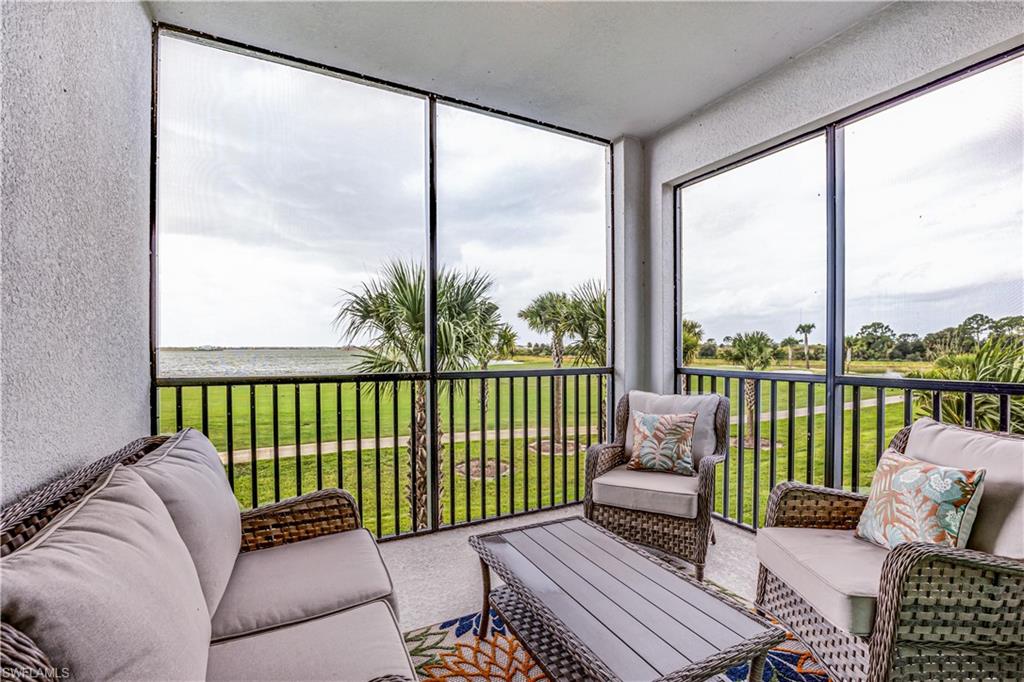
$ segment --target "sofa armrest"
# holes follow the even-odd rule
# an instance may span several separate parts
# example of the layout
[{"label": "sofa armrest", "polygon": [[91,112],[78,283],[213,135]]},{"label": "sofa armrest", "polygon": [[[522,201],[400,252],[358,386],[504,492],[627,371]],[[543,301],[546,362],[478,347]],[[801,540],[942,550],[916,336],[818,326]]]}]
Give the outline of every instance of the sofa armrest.
[{"label": "sofa armrest", "polygon": [[242,536],[241,551],[252,551],[354,529],[361,528],[358,506],[351,494],[341,489],[331,488],[310,493],[246,511],[241,513]]},{"label": "sofa armrest", "polygon": [[790,481],[781,483],[773,489],[767,506],[765,527],[781,526],[786,527],[819,528],[847,530],[855,529],[867,500],[867,495]]},{"label": "sofa armrest", "polygon": [[624,445],[619,443],[605,443],[591,446],[587,451],[585,483],[584,514],[589,519],[592,506],[592,494],[593,482],[596,478],[627,461]]},{"label": "sofa armrest", "polygon": [[1024,606],[1024,561],[991,555],[983,552],[924,543],[907,543],[892,549],[884,562],[874,625],[870,641],[872,668],[870,679],[886,679],[894,654],[899,647],[935,649],[946,656],[1006,656],[1019,662],[1024,655],[1024,620],[1020,617]]},{"label": "sofa armrest", "polygon": [[711,506],[714,501],[714,489],[717,465],[725,461],[726,455],[715,454],[702,457],[698,464],[697,470],[698,480],[698,504]]}]

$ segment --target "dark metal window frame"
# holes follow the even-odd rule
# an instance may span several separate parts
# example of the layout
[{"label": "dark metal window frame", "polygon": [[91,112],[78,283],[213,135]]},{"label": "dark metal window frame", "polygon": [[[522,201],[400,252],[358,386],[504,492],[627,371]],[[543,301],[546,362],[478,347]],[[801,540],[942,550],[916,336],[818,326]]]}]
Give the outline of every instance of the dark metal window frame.
[{"label": "dark metal window frame", "polygon": [[[437,304],[434,294],[438,272],[437,237],[437,103],[468,110],[605,146],[606,208],[605,241],[606,245],[607,341],[606,354],[608,371],[615,363],[614,334],[615,279],[614,222],[614,158],[612,141],[602,137],[464,100],[382,79],[366,74],[327,65],[171,24],[155,22],[152,30],[150,170],[150,413],[152,433],[158,430],[159,386],[169,384],[157,376],[158,304],[158,235],[157,231],[159,38],[164,34],[229,51],[423,99],[425,106],[426,146],[424,160],[427,186],[425,211],[427,268],[429,273],[427,289],[428,321],[426,330],[428,366],[426,371],[407,375],[427,381],[429,426],[431,442],[437,433],[438,407],[437,388],[439,381],[474,376],[472,372],[438,372],[435,343]],[[610,429],[614,427],[614,400],[609,398],[606,419]],[[502,376],[539,376],[537,371],[525,370],[518,372],[501,372]],[[607,384],[608,395],[615,396],[614,372],[609,372]],[[431,490],[437,490],[438,476],[435,466],[430,469]],[[437,518],[437,497],[431,494],[431,519]],[[559,373],[574,374],[574,369],[562,369]]]},{"label": "dark metal window frame", "polygon": [[[826,147],[826,374],[816,379],[826,386],[825,483],[832,487],[842,487],[842,432],[835,426],[841,423],[843,407],[843,391],[845,386],[941,391],[986,392],[1004,395],[1024,395],[1024,385],[989,382],[975,382],[944,380],[906,379],[852,375],[843,373],[845,292],[845,229],[844,136],[845,126],[983,71],[1024,56],[1024,45],[1020,45],[889,99],[842,117],[737,160],[698,174],[673,186],[673,263],[674,353],[677,379],[688,370],[683,365],[681,332],[682,316],[681,250],[682,240],[682,189],[814,138],[824,136]],[[728,373],[739,377],[786,379],[785,375],[734,370]],[[801,381],[809,380],[801,375]]]}]

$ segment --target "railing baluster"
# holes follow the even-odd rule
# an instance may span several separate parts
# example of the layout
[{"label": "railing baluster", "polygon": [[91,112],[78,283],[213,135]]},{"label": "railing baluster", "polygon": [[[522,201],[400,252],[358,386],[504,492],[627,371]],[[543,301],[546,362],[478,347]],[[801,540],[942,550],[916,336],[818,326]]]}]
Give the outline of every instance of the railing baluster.
[{"label": "railing baluster", "polygon": [[[614,428],[614,425],[605,424],[607,416],[605,410],[601,408],[598,423],[598,430],[599,442],[606,442],[606,434],[609,429]],[[614,398],[607,396],[604,375],[597,375],[599,401],[603,406],[606,396],[609,403],[608,410],[614,412],[614,406],[610,404]]]},{"label": "railing baluster", "polygon": [[295,465],[296,487],[296,495],[301,495],[303,490],[302,471],[301,448],[301,403],[300,386],[297,382],[294,386],[294,409],[295,451],[294,455]]},{"label": "railing baluster", "polygon": [[[416,532],[419,526],[418,521],[417,485],[419,444],[418,443],[419,431],[417,423],[417,381],[412,379],[409,383],[410,393],[410,411],[409,415],[410,423],[410,437],[408,450],[410,457],[410,501],[411,523],[412,532]],[[357,412],[359,404],[359,393],[357,388]]]},{"label": "railing baluster", "polygon": [[449,450],[448,454],[449,468],[449,482],[448,486],[449,494],[449,506],[450,524],[455,525],[456,488],[456,475],[455,462],[456,454],[455,437],[454,400],[455,382],[452,380],[448,380],[448,413],[449,435]]},{"label": "railing baluster", "polygon": [[485,396],[487,393],[488,383],[486,378],[481,378],[479,386],[480,408],[480,422],[478,432],[480,435],[480,484],[481,496],[480,519],[487,519],[487,449],[488,425]]},{"label": "railing baluster", "polygon": [[[363,464],[362,441],[362,407],[363,397],[361,381],[357,380],[355,384],[355,409],[356,443],[356,465],[357,499],[359,509],[365,525],[365,509],[363,495]],[[412,480],[412,499],[416,500],[415,481],[415,473]],[[413,471],[415,472],[415,457],[413,457]]]},{"label": "railing baluster", "polygon": [[932,418],[940,422],[942,421],[942,392],[938,390],[932,391]]},{"label": "railing baluster", "polygon": [[[727,417],[727,423],[726,428],[727,432],[726,443],[727,456],[724,462],[723,473],[722,516],[729,519],[730,501],[730,469],[733,449],[731,444],[732,422],[731,412]],[[731,397],[731,381],[728,377],[724,377],[724,395],[727,400]]]},{"label": "railing baluster", "polygon": [[745,487],[745,464],[744,460],[745,454],[745,438],[744,428],[746,389],[745,380],[740,380],[738,386],[739,400],[737,440],[738,462],[737,501],[736,520],[743,524],[744,497]]},{"label": "railing baluster", "polygon": [[524,376],[522,381],[523,395],[523,467],[524,473],[523,496],[523,510],[528,511],[530,506],[529,489],[529,483],[531,468],[529,465],[529,402],[528,398],[529,388],[529,379]]},{"label": "railing baluster", "polygon": [[1010,400],[1008,394],[1003,394],[999,396],[999,430],[1003,432],[1010,432]]},{"label": "railing baluster", "polygon": [[182,389],[181,385],[180,386],[175,387],[175,432],[178,432],[182,430],[183,422],[183,412]]},{"label": "railing baluster", "polygon": [[777,416],[777,382],[773,380],[770,383],[770,432],[769,437],[770,441],[769,445],[770,461],[770,486],[769,490],[774,489],[777,482],[777,437],[778,433]]},{"label": "railing baluster", "polygon": [[704,376],[699,374],[697,383],[698,387],[697,389],[698,395],[702,395],[704,392]]},{"label": "railing baluster", "polygon": [[257,438],[257,423],[256,400],[255,385],[249,384],[249,417],[250,427],[249,431],[250,441],[250,471],[251,505],[253,509],[259,506],[258,493]]},{"label": "railing baluster", "polygon": [[853,414],[852,419],[851,488],[856,493],[859,489],[860,465],[860,411],[861,407],[860,394],[860,386],[855,384],[852,388]]},{"label": "railing baluster", "polygon": [[466,378],[464,386],[464,420],[465,438],[464,442],[465,456],[465,468],[464,472],[465,482],[465,503],[466,521],[473,520],[471,505],[471,449],[470,426],[470,406],[469,401],[471,387],[470,380]]},{"label": "railing baluster", "polygon": [[974,427],[974,393],[966,392],[964,398],[964,423],[966,427]]},{"label": "railing baluster", "polygon": [[574,477],[574,501],[580,500],[580,459],[579,455],[580,443],[580,435],[579,424],[580,420],[579,385],[579,375],[574,376]]},{"label": "railing baluster", "polygon": [[[814,383],[807,383],[807,433],[806,482],[810,484],[814,484],[814,466],[815,434],[815,427],[817,410],[815,393],[816,387]],[[826,413],[825,417],[827,429],[827,422],[829,417]]]},{"label": "railing baluster", "polygon": [[509,431],[509,465],[510,469],[509,482],[509,500],[510,514],[514,514],[516,505],[515,491],[516,473],[515,428],[515,378],[510,376],[509,383],[509,411],[508,415]]},{"label": "railing baluster", "polygon": [[[315,421],[316,443],[316,470],[317,490],[322,490],[323,488],[322,434],[322,383],[315,383],[315,404],[316,416]],[[379,385],[375,381],[375,386]]]},{"label": "railing baluster", "polygon": [[399,410],[399,395],[400,385],[397,380],[392,382],[392,466],[393,518],[394,535],[401,535],[400,496],[399,476],[400,470],[399,447],[399,422],[398,418]]},{"label": "railing baluster", "polygon": [[338,488],[343,488],[344,477],[343,436],[343,384],[339,381],[336,385],[336,439],[337,443],[336,456],[336,479]]},{"label": "railing baluster", "polygon": [[753,438],[753,469],[752,524],[755,529],[759,527],[760,497],[760,478],[762,449],[761,436],[761,380],[754,380],[754,399],[752,432]]},{"label": "railing baluster", "polygon": [[501,379],[497,378],[494,382],[495,394],[495,430],[494,428],[496,438],[495,449],[495,457],[496,461],[495,474],[495,479],[496,489],[495,493],[496,515],[498,517],[502,516],[502,496],[501,445]]},{"label": "railing baluster", "polygon": [[536,412],[536,440],[535,445],[537,461],[536,474],[537,472],[537,509],[542,508],[542,484],[543,480],[542,467],[542,404],[541,376],[536,377],[536,393],[537,397]]},{"label": "railing baluster", "polygon": [[903,396],[903,418],[904,426],[910,426],[912,422],[912,391],[909,389],[905,389]]},{"label": "railing baluster", "polygon": [[227,461],[228,475],[230,486],[234,491],[234,455],[233,422],[233,391],[231,385],[225,386],[226,396],[226,431]]},{"label": "railing baluster", "polygon": [[555,402],[555,376],[549,376],[548,386],[549,398],[549,450],[548,454],[549,460],[549,504],[553,507],[555,503],[555,464],[556,440],[555,421],[556,417]]},{"label": "railing baluster", "polygon": [[692,393],[692,375],[689,374],[685,374],[685,393],[688,395]]},{"label": "railing baluster", "polygon": [[[788,396],[787,453],[787,480],[791,481],[795,479],[795,448],[796,394],[796,383],[790,380],[787,386]],[[810,411],[813,419],[813,405]]]},{"label": "railing baluster", "polygon": [[560,379],[561,383],[562,408],[561,413],[561,422],[562,440],[561,449],[562,471],[562,492],[561,503],[564,504],[568,501],[567,479],[568,475],[568,411],[567,388],[567,376],[563,374]]},{"label": "railing baluster", "polygon": [[877,464],[885,447],[885,422],[886,394],[884,388],[879,387],[876,391],[876,449],[875,466]]},{"label": "railing baluster", "polygon": [[373,381],[374,417],[375,481],[375,508],[376,536],[381,538],[382,522],[381,466],[380,403],[380,382]]},{"label": "railing baluster", "polygon": [[591,376],[588,374],[586,378],[586,428],[587,444],[588,450],[592,445],[592,437],[593,433],[592,420],[592,399]]},{"label": "railing baluster", "polygon": [[280,451],[279,416],[279,385],[275,384],[271,386],[272,392],[272,425],[273,447],[274,494],[274,498],[275,502],[280,501]]},{"label": "railing baluster", "polygon": [[718,377],[712,374],[710,383],[711,389],[711,394],[718,393],[717,382]]},{"label": "railing baluster", "polygon": [[204,384],[201,388],[201,410],[202,430],[203,434],[209,438],[210,434],[209,425],[208,394],[208,387]]}]

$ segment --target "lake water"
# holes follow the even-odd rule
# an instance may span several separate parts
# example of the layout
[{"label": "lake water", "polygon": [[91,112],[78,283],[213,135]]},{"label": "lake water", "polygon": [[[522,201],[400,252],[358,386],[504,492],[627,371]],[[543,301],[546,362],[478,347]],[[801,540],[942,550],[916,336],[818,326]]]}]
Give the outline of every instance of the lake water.
[{"label": "lake water", "polygon": [[159,377],[202,377],[286,375],[323,375],[342,374],[351,372],[358,361],[356,350],[342,348],[218,348],[214,349],[160,349],[158,357]]}]

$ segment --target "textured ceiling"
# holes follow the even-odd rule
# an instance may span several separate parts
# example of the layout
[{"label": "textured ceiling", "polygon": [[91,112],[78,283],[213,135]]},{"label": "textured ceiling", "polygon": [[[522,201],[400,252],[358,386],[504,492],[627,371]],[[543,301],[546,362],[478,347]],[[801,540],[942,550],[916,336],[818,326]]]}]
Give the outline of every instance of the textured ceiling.
[{"label": "textured ceiling", "polygon": [[154,2],[149,5],[156,20],[453,97],[606,138],[629,134],[646,137],[858,22],[887,3],[847,2],[504,3],[278,2]]}]

